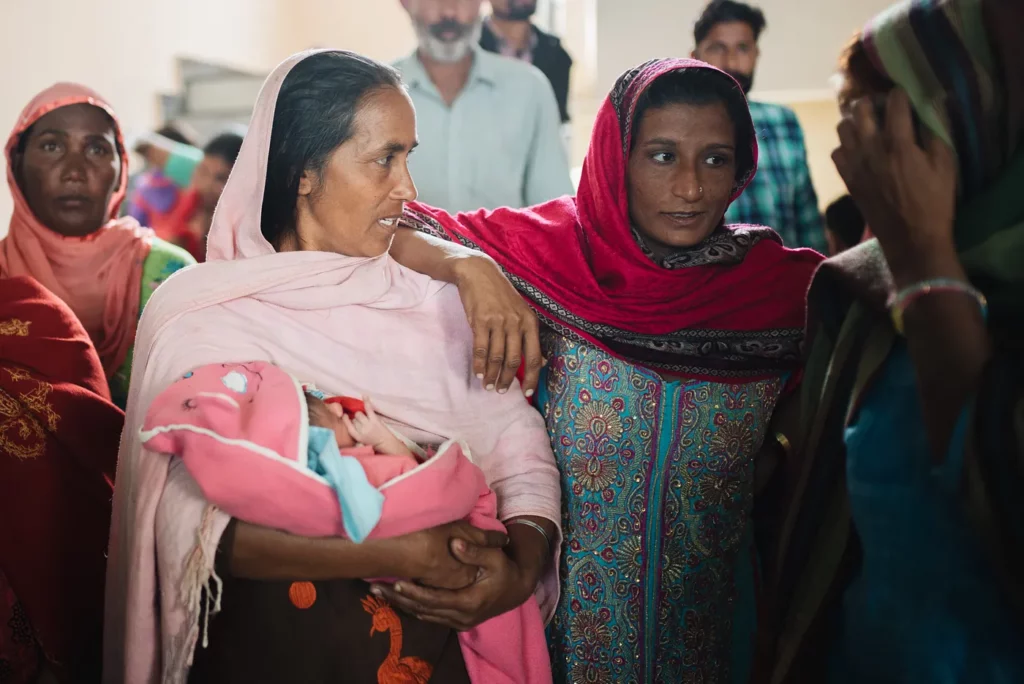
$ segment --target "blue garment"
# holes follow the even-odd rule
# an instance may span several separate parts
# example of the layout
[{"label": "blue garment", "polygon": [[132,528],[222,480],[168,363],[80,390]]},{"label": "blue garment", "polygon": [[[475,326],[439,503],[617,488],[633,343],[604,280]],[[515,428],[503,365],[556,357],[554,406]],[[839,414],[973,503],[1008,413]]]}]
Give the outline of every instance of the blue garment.
[{"label": "blue garment", "polygon": [[959,421],[945,461],[940,466],[932,463],[918,397],[913,364],[904,342],[891,353],[846,432],[848,487],[852,517],[864,551],[861,573],[845,595],[842,631],[830,681],[836,684],[907,684],[1005,684],[1024,682],[1024,635],[999,595],[997,581],[963,513],[962,477],[967,410]]},{"label": "blue garment", "polygon": [[744,192],[727,210],[726,219],[727,223],[743,223],[763,225],[772,228],[782,236],[785,246],[792,248],[808,247],[825,253],[826,245],[818,199],[810,176],[803,133],[797,117],[791,109],[778,105],[751,101],[748,105],[759,143],[759,160],[756,174]]},{"label": "blue garment", "polygon": [[325,478],[335,491],[340,505],[343,524],[346,534],[353,542],[363,542],[380,520],[385,497],[369,482],[364,469],[357,459],[341,455],[337,445],[337,439],[333,430],[310,425],[308,444],[308,468]]},{"label": "blue garment", "polygon": [[783,378],[730,384],[691,380],[666,382],[658,374],[613,357],[597,348],[546,335],[544,351],[549,360],[537,398],[548,428],[562,481],[564,546],[561,562],[562,593],[549,633],[555,682],[614,682],[618,684],[666,682],[746,683],[749,678],[755,629],[754,560],[752,514],[755,459],[783,385]]}]

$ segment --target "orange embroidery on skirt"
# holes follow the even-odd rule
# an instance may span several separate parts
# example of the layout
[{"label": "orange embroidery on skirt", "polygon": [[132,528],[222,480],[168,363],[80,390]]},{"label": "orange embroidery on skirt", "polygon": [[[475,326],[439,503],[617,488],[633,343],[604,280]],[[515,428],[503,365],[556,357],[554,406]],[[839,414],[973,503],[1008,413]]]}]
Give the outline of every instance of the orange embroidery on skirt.
[{"label": "orange embroidery on skirt", "polygon": [[304,581],[300,582],[293,582],[290,586],[288,594],[292,604],[303,611],[313,606],[316,601],[317,595],[315,585],[310,582]]},{"label": "orange embroidery on skirt", "polygon": [[390,652],[378,671],[378,684],[428,684],[433,671],[431,665],[421,659],[413,657],[400,657],[402,647],[403,635],[401,620],[392,608],[382,599],[369,596],[362,600],[363,609],[372,616],[371,638],[377,633],[390,632]]}]

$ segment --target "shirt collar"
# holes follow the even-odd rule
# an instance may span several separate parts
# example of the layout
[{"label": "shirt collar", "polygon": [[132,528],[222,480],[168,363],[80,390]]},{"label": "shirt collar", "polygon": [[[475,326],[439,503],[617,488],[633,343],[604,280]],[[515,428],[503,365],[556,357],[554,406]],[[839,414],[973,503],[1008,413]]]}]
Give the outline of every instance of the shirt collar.
[{"label": "shirt collar", "polygon": [[[492,56],[477,45],[473,45],[472,50],[474,58],[467,81],[466,88],[477,81],[489,85],[494,85],[497,80]],[[409,87],[428,88],[436,89],[416,51],[402,60],[400,66],[404,79]]]}]

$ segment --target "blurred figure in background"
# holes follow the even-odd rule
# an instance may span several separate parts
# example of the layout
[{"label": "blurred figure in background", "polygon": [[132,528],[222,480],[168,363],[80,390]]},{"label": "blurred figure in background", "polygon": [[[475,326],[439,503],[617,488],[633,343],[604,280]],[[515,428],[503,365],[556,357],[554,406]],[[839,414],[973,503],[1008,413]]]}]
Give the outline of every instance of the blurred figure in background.
[{"label": "blurred figure in background", "polygon": [[417,52],[395,64],[407,84],[417,115],[420,146],[410,163],[423,202],[454,212],[505,207],[521,208],[573,193],[566,150],[561,138],[558,106],[549,82],[536,67],[489,53],[479,47],[483,24],[480,0],[401,0],[413,22],[419,45]]},{"label": "blurred figure in background", "polygon": [[30,276],[65,302],[80,320],[96,348],[108,380],[114,404],[123,407],[127,397],[137,319],[155,289],[174,272],[194,262],[187,253],[159,239],[130,217],[116,218],[127,187],[128,163],[122,133],[112,109],[98,94],[80,84],[62,83],[42,91],[24,108],[7,142],[8,182],[14,205],[7,236],[0,242],[0,277]]},{"label": "blurred figure in background", "polygon": [[238,133],[226,132],[215,137],[201,150],[161,135],[151,136],[140,142],[136,149],[146,160],[156,178],[156,183],[140,187],[131,201],[131,206],[128,213],[142,224],[151,227],[159,237],[185,249],[200,263],[205,260],[205,238],[212,220],[212,215],[237,156],[243,139]]},{"label": "blurred figure in background", "polygon": [[[131,215],[143,225],[150,225],[148,207],[153,206],[163,213],[175,204],[182,187],[166,174],[163,169],[151,166],[147,161],[144,169],[129,176],[126,199],[121,209],[122,215]],[[185,133],[180,125],[169,124],[156,131],[155,136],[166,140],[169,144],[180,145],[195,150],[195,140]],[[138,146],[144,148],[151,136],[147,136]]]},{"label": "blurred figure in background", "polygon": [[850,194],[845,194],[832,202],[826,209],[824,222],[825,236],[828,247],[828,255],[834,256],[855,246],[864,240],[867,230],[864,218]]},{"label": "blurred figure in background", "polygon": [[533,64],[547,77],[553,88],[559,108],[562,123],[567,124],[570,120],[568,101],[570,89],[570,74],[573,61],[570,55],[562,46],[558,37],[541,30],[530,21],[537,9],[537,0],[491,0],[492,13],[483,24],[480,46],[487,51]]},{"label": "blurred figure in background", "polygon": [[[775,229],[789,248],[808,247],[823,252],[826,248],[818,201],[811,179],[802,129],[793,111],[783,106],[752,101],[749,104],[761,151],[758,172],[743,194],[730,208],[726,216],[728,223],[765,225]],[[731,0],[713,0],[704,10],[694,27],[695,50],[692,55],[725,71],[735,78],[748,96],[752,87],[759,53],[758,40],[767,23],[762,11],[749,5]]]},{"label": "blurred figure in background", "polygon": [[229,132],[216,136],[203,149],[203,155],[193,174],[191,184],[170,212],[154,218],[152,225],[159,235],[170,242],[185,249],[199,262],[205,261],[206,238],[212,223],[213,214],[238,155],[243,141],[242,136]]}]

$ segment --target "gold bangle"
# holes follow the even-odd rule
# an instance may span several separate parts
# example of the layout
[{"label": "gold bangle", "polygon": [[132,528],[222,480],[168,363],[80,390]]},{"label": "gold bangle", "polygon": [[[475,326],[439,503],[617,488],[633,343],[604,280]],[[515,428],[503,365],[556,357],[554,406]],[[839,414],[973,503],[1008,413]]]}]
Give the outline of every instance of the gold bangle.
[{"label": "gold bangle", "polygon": [[792,445],[789,439],[781,432],[774,432],[774,437],[777,443],[781,446],[787,457],[792,456]]}]

